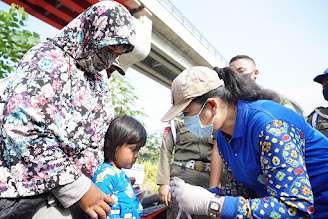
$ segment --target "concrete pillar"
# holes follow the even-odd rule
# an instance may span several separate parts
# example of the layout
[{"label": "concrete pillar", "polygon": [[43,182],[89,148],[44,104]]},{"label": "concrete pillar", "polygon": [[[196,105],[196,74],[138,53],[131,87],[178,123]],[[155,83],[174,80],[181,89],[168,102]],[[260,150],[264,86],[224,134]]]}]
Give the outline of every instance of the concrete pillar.
[{"label": "concrete pillar", "polygon": [[151,43],[152,25],[152,21],[146,16],[142,16],[137,19],[135,17],[134,20],[136,31],[136,42],[134,50],[130,53],[121,55],[119,59],[120,65],[123,69],[125,71],[131,66],[135,63],[139,62],[147,57],[151,49]]}]

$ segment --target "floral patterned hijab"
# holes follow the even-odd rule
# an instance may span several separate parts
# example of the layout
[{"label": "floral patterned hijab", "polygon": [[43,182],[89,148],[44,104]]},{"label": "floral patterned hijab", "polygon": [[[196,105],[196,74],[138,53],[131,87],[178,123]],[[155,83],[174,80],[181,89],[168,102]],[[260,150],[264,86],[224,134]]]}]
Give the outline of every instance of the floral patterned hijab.
[{"label": "floral patterned hijab", "polygon": [[115,58],[109,53],[105,51],[104,47],[116,45],[123,45],[127,53],[133,50],[136,35],[131,14],[129,12],[124,6],[114,1],[103,1],[91,6],[61,30],[51,41],[52,41],[75,59],[79,67],[88,72],[95,73],[109,68]]}]

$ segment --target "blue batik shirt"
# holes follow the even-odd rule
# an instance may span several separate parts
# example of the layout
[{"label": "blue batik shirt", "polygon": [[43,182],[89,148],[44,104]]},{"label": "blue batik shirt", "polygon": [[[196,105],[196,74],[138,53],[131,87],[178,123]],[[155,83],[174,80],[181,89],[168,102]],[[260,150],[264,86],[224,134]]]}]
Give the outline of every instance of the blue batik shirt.
[{"label": "blue batik shirt", "polygon": [[105,162],[96,173],[92,179],[96,186],[100,188],[103,192],[110,195],[116,203],[115,205],[111,206],[111,214],[106,217],[108,218],[131,219],[139,219],[142,214],[143,210],[142,206],[137,197],[135,191],[124,172],[111,164]]},{"label": "blue batik shirt", "polygon": [[305,218],[309,217],[320,218],[328,218],[328,140],[323,134],[309,126],[301,115],[281,105],[271,101],[260,100],[253,102],[238,101],[235,127],[232,137],[225,135],[222,131],[218,131],[216,136],[219,151],[225,164],[225,170],[230,181],[229,185],[209,190],[220,195],[226,195],[221,218]]}]

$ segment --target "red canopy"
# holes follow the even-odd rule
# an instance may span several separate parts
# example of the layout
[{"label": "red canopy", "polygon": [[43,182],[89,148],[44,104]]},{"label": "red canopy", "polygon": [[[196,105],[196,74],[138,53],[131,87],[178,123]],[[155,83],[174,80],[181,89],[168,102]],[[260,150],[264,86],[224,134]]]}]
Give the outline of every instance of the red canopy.
[{"label": "red canopy", "polygon": [[[90,6],[102,0],[1,0],[8,4],[14,3],[22,7],[30,14],[57,28],[60,29],[81,13]],[[130,9],[126,4],[124,0],[114,0],[125,6],[129,11]]]}]

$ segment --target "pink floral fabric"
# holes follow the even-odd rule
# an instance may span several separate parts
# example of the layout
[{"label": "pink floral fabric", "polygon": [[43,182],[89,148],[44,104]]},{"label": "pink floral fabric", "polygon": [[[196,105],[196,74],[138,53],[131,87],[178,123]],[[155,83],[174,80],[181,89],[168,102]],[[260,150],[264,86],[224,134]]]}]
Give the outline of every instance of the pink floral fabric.
[{"label": "pink floral fabric", "polygon": [[90,59],[93,66],[97,71],[90,71],[79,64],[78,60],[84,59],[84,53],[92,47],[97,51],[104,46],[122,44],[128,47],[127,53],[133,49],[135,33],[130,13],[119,3],[112,1],[103,1],[92,6],[61,30],[56,37],[34,47],[25,54],[14,73],[12,79],[4,93],[5,101],[3,112],[0,116],[0,197],[11,197],[30,196],[44,193],[56,187],[73,182],[85,171],[92,176],[103,162],[103,138],[113,116],[113,109],[110,90],[107,84],[107,77],[106,72],[98,72],[95,58]]}]

